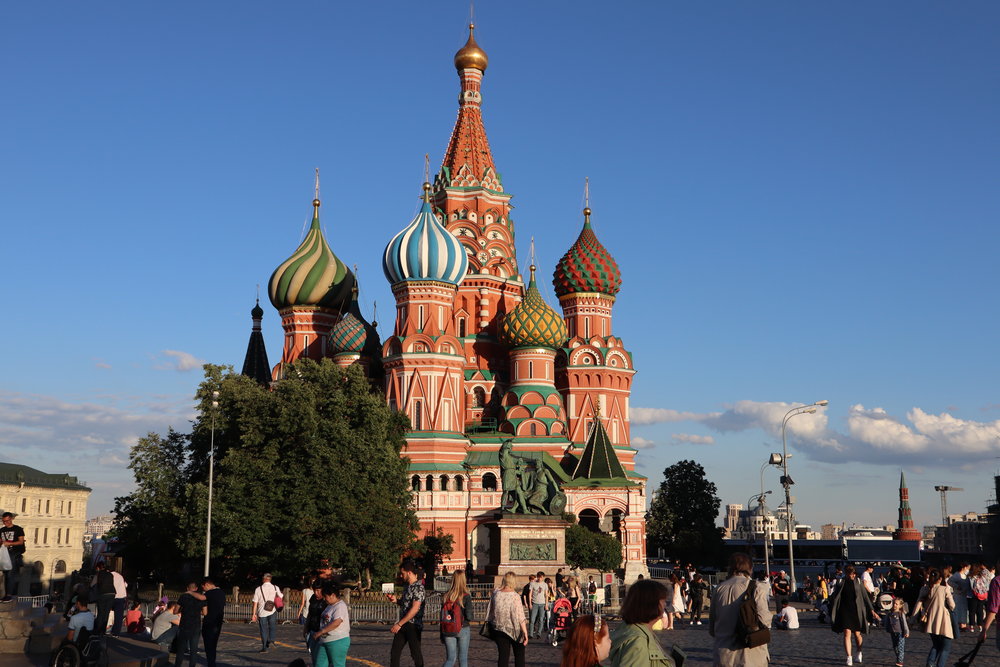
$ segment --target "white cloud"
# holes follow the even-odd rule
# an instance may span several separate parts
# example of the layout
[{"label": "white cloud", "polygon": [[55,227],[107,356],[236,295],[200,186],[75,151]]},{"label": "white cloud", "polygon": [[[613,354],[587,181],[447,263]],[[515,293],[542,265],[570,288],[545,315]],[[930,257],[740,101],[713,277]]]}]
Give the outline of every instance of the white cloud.
[{"label": "white cloud", "polygon": [[[971,463],[991,461],[1000,454],[1000,421],[980,422],[957,418],[947,412],[934,415],[915,406],[907,412],[905,419],[893,416],[881,407],[869,408],[854,404],[848,410],[845,433],[830,427],[826,408],[818,406],[815,414],[800,414],[786,421],[786,433],[789,444],[815,460],[840,463],[853,461],[913,466],[944,466],[958,469]],[[664,408],[634,408],[633,412],[643,416],[639,424],[692,421],[720,433],[740,432],[759,429],[780,441],[782,419],[797,404],[743,400],[728,406],[725,411],[713,413],[693,413]],[[690,442],[688,434],[676,434],[673,441]]]},{"label": "white cloud", "polygon": [[691,444],[710,445],[715,443],[715,439],[710,435],[704,435],[681,433],[676,433],[671,436],[672,441],[681,444]]},{"label": "white cloud", "polygon": [[719,413],[702,414],[690,412],[682,412],[670,409],[660,408],[653,408],[635,407],[631,409],[630,417],[632,425],[646,425],[660,423],[668,423],[684,421],[698,421],[718,415]]},{"label": "white cloud", "polygon": [[631,438],[630,444],[633,448],[640,449],[647,449],[653,447],[656,443],[653,441],[640,436],[635,437]]},{"label": "white cloud", "polygon": [[162,364],[155,366],[156,370],[175,370],[179,372],[184,372],[201,368],[205,361],[187,352],[176,350],[163,350],[161,354],[172,359]]}]

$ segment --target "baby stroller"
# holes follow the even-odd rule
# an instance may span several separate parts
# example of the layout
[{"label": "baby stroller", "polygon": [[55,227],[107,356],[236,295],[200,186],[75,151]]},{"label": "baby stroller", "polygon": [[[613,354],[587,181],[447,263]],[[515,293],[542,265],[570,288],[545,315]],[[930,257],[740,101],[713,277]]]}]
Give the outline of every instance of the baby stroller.
[{"label": "baby stroller", "polygon": [[550,623],[549,640],[552,646],[557,646],[559,639],[564,639],[571,623],[573,607],[568,598],[558,598],[553,604],[552,613],[552,619]]}]

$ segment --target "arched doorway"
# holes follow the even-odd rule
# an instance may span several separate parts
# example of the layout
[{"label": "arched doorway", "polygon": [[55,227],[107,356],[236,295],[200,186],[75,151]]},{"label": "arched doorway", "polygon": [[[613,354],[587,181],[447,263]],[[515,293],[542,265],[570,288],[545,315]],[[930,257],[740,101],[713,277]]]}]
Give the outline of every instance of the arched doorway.
[{"label": "arched doorway", "polygon": [[582,526],[593,532],[601,532],[601,518],[595,509],[585,509],[580,512],[578,517],[579,523]]}]

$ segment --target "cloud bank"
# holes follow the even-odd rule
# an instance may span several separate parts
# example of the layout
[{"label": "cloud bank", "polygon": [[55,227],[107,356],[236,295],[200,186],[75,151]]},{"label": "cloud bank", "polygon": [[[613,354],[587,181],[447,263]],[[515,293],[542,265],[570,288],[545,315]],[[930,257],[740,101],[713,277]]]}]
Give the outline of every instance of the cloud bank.
[{"label": "cloud bank", "polygon": [[[893,416],[881,407],[869,408],[857,404],[850,407],[843,430],[831,427],[826,409],[821,407],[813,414],[800,414],[787,422],[786,433],[789,443],[815,460],[834,463],[861,462],[914,466],[931,465],[965,469],[977,462],[991,461],[1000,454],[1000,420],[987,422],[960,419],[948,413],[931,414],[917,407],[910,409],[904,418]],[[688,421],[698,423],[720,434],[760,430],[780,440],[782,419],[795,404],[780,402],[761,402],[745,400],[729,405],[723,412],[701,413],[684,412],[663,408],[634,408],[633,424],[675,423]],[[712,436],[672,435],[672,442],[708,444],[697,439]]]},{"label": "cloud bank", "polygon": [[176,350],[162,350],[161,355],[169,358],[165,362],[154,367],[159,370],[174,370],[180,372],[185,372],[202,368],[205,361],[196,357],[192,354],[187,352]]}]

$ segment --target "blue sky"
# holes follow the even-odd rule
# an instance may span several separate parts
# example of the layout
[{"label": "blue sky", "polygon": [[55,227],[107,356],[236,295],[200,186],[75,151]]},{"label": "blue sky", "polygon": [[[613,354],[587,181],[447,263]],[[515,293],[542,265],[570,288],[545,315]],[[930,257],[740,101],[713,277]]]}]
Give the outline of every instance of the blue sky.
[{"label": "blue sky", "polygon": [[[594,228],[622,267],[624,285],[615,309],[615,329],[635,356],[634,429],[643,472],[656,484],[665,466],[686,457],[701,461],[725,502],[745,502],[759,487],[758,466],[781,445],[776,425],[789,404],[830,399],[828,410],[792,421],[789,432],[800,521],[894,523],[899,470],[906,470],[918,526],[939,519],[936,483],[966,488],[949,499],[952,511],[982,510],[1000,457],[1000,366],[995,345],[1000,156],[999,7],[995,2],[901,3],[659,3],[481,2],[476,9],[479,41],[491,59],[484,81],[484,115],[495,159],[513,199],[522,267],[533,235],[545,278],[580,229],[584,177],[590,177]],[[393,300],[378,263],[385,244],[416,212],[425,152],[439,166],[455,116],[458,85],[451,58],[465,40],[469,6],[463,3],[220,2],[7,4],[0,25],[3,103],[0,107],[0,215],[5,235],[0,254],[8,279],[0,344],[8,352],[0,388],[0,459],[79,475],[95,487],[90,513],[105,511],[129,487],[128,446],[144,431],[186,426],[202,362],[242,364],[256,287],[296,248],[311,210],[313,168],[322,169],[322,222],[335,253],[359,269],[366,313],[377,300],[384,322]],[[276,312],[266,303],[265,332],[272,361],[278,358],[281,332]],[[777,493],[776,473],[768,471],[764,482]]]}]

